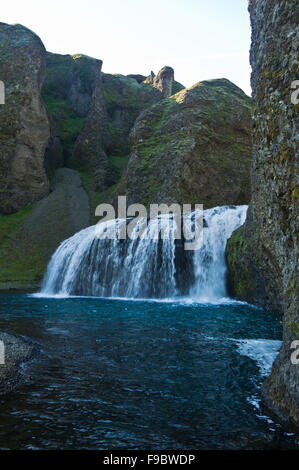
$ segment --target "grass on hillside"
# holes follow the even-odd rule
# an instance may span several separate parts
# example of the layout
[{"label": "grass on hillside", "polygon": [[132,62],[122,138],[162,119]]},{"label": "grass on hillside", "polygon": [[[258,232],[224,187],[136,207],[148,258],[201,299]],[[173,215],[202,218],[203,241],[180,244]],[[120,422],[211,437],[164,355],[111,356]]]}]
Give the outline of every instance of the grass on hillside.
[{"label": "grass on hillside", "polygon": [[13,214],[0,217],[0,281],[6,282],[9,281],[22,281],[35,282],[43,276],[45,266],[40,266],[40,259],[38,251],[34,254],[31,248],[29,256],[26,249],[18,244],[18,235],[22,229],[22,225],[33,209],[33,205],[29,205]]}]

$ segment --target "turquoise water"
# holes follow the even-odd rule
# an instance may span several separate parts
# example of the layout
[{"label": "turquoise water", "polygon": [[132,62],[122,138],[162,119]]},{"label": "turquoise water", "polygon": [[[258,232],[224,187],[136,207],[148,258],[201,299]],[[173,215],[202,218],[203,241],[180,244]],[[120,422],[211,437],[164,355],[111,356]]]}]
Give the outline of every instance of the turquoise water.
[{"label": "turquoise water", "polygon": [[43,449],[208,449],[293,447],[294,436],[290,435],[277,423],[269,419],[259,405],[259,390],[264,377],[269,371],[280,344],[282,329],[278,318],[246,304],[229,302],[214,305],[172,301],[164,302],[117,300],[94,298],[41,298],[18,294],[14,295],[1,294],[0,329],[23,335],[32,339],[42,350],[41,355],[24,369],[25,383],[16,391],[0,399],[0,448]]}]

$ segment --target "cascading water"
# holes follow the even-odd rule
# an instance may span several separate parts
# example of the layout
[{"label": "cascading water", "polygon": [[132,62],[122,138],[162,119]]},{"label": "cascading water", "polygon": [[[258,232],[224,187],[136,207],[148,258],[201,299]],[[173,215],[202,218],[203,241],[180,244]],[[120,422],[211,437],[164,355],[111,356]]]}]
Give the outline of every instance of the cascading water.
[{"label": "cascading water", "polygon": [[[144,219],[135,224],[132,237],[123,240],[107,238],[115,229],[116,225],[128,224],[127,220],[109,221],[83,230],[63,242],[52,256],[42,287],[42,295],[77,295],[111,297],[144,298],[163,298],[187,296],[198,299],[210,300],[224,297],[226,293],[225,282],[225,250],[226,242],[234,230],[245,222],[247,206],[222,206],[200,212],[192,212],[193,220],[203,215],[204,222],[202,235],[194,251],[184,251],[184,240],[175,239],[174,232],[176,225],[173,218],[171,224],[168,238],[164,238],[165,225],[170,221],[169,217],[161,216],[148,222]],[[150,230],[152,237],[147,236]]]}]

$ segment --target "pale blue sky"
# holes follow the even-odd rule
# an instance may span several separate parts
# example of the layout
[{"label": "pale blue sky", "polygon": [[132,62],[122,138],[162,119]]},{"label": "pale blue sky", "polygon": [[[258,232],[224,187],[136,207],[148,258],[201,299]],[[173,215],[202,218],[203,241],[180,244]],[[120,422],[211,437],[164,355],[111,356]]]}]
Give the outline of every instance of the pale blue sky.
[{"label": "pale blue sky", "polygon": [[109,73],[140,73],[146,75],[152,70],[156,73],[164,65],[172,66],[175,71],[175,78],[187,87],[201,80],[222,77],[228,78],[243,89],[246,93],[250,94],[250,67],[249,62],[250,30],[249,15],[247,9],[248,0],[50,0],[9,0],[1,4],[1,22],[20,23],[30,28],[38,34],[49,51],[67,54],[83,53],[103,60],[103,71]]}]

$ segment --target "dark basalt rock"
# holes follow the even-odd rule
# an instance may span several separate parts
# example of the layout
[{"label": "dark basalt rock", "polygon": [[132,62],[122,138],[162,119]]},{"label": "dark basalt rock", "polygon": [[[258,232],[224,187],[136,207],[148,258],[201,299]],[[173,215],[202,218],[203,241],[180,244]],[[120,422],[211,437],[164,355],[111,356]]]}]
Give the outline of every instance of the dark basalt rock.
[{"label": "dark basalt rock", "polygon": [[255,107],[253,131],[254,157],[252,171],[252,197],[245,226],[234,233],[228,243],[227,256],[232,293],[238,298],[246,300],[266,309],[283,313],[283,345],[271,372],[264,385],[263,394],[265,402],[281,419],[299,426],[299,366],[291,363],[292,342],[299,339],[298,264],[298,222],[299,218],[298,164],[298,151],[297,136],[299,127],[298,106],[291,102],[291,84],[299,75],[298,48],[298,4],[296,0],[270,2],[266,0],[250,0],[249,5],[252,29],[251,57],[253,98]]},{"label": "dark basalt rock", "polygon": [[50,137],[50,125],[48,117],[40,96],[40,92],[45,72],[45,49],[39,37],[28,29],[21,25],[11,25],[0,23],[0,78],[5,84],[5,104],[0,106],[0,214],[10,214],[39,199],[47,194],[49,189],[48,181],[44,167],[44,153]]},{"label": "dark basalt rock", "polygon": [[5,354],[5,363],[0,365],[0,395],[6,394],[16,388],[23,383],[26,378],[22,366],[38,356],[39,351],[36,345],[35,345],[29,340],[23,337],[6,333],[0,331],[0,341],[4,342]]}]

